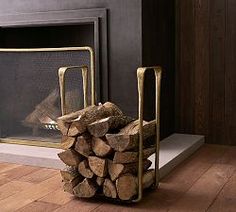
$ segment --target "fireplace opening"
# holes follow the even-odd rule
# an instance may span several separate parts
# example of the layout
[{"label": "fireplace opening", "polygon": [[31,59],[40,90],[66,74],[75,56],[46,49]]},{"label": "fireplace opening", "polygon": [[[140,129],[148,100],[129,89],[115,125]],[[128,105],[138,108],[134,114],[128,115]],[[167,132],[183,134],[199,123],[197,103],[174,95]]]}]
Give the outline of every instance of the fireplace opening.
[{"label": "fireplace opening", "polygon": [[[30,145],[49,146],[53,146],[57,147],[60,141],[60,134],[55,124],[56,118],[61,115],[60,100],[58,78],[58,68],[68,66],[77,66],[86,65],[90,70],[91,60],[89,51],[82,51],[72,50],[76,47],[87,46],[95,48],[95,41],[93,24],[83,24],[81,25],[32,27],[12,28],[2,28],[0,31],[0,91],[0,139],[2,142],[17,143],[22,143]],[[71,112],[83,108],[83,94],[82,75],[77,68],[73,68],[65,77],[66,102],[67,112]],[[68,47],[65,51],[60,47]],[[17,51],[8,51],[9,48]],[[95,78],[99,79],[98,72]],[[99,91],[96,96],[99,100]],[[37,48],[43,48],[39,52]]]},{"label": "fireplace opening", "polygon": [[89,46],[94,48],[94,27],[92,23],[90,24],[71,25],[53,26],[41,26],[33,27],[1,28],[0,33],[0,47],[3,48],[47,48],[64,47],[85,46]]}]

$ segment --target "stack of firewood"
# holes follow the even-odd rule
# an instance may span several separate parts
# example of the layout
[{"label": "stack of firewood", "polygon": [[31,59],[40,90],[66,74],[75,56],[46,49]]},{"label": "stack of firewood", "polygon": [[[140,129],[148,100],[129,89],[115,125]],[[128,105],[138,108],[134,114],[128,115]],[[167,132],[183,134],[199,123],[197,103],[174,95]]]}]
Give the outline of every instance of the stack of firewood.
[{"label": "stack of firewood", "polygon": [[[84,198],[88,198],[99,195],[103,195],[107,197],[123,200],[130,200],[136,196],[138,192],[138,181],[137,177],[138,167],[139,125],[138,121],[124,115],[120,109],[114,103],[106,102],[105,104],[96,106],[90,106],[81,110],[58,118],[57,122],[59,128],[63,135],[62,137],[61,146],[65,151],[58,154],[59,157],[67,166],[61,173],[64,185],[64,190],[73,194],[78,197]],[[148,170],[151,165],[151,161],[147,158],[155,152],[155,148],[153,144],[153,139],[149,139],[155,135],[155,121],[143,122],[144,141],[143,160],[143,168],[144,172],[143,181],[143,188],[150,187],[154,182],[154,170]]]}]

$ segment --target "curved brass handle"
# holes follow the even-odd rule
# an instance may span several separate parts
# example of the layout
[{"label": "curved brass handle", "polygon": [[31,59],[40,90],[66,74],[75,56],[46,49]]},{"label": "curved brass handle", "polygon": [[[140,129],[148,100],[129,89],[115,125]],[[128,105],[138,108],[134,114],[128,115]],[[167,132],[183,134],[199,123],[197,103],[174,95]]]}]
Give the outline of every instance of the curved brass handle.
[{"label": "curved brass handle", "polygon": [[[82,71],[83,82],[84,98],[84,107],[88,107],[87,100],[88,100],[87,95],[87,89],[88,87],[87,82],[88,76],[87,71],[88,73],[88,67],[86,66],[71,66],[69,67],[61,67],[58,71],[59,79],[60,91],[61,103],[61,107],[62,115],[66,115],[65,100],[65,81],[64,77],[66,71],[72,68],[80,68]],[[34,49],[34,51],[41,51],[45,50],[50,51],[56,51],[54,50],[61,51],[88,51],[90,55],[90,76],[91,96],[91,105],[95,105],[95,57],[93,49],[90,47],[86,46],[84,47],[72,47],[58,48],[38,49]],[[27,48],[23,50],[27,51]]]},{"label": "curved brass handle", "polygon": [[143,187],[142,181],[143,177],[143,121],[144,99],[144,86],[145,74],[147,70],[154,70],[155,75],[155,79],[156,87],[155,85],[156,94],[156,98],[155,102],[156,108],[155,107],[156,131],[156,147],[155,168],[155,186],[158,186],[159,182],[159,161],[160,139],[160,99],[161,79],[161,75],[162,71],[161,67],[157,66],[153,66],[155,67],[142,67],[137,69],[138,88],[139,104],[139,159],[138,180],[138,196],[136,200],[134,200],[134,202],[138,202],[142,199]]},{"label": "curved brass handle", "polygon": [[65,73],[69,70],[77,68],[82,71],[83,88],[84,106],[85,107],[89,106],[88,105],[88,96],[87,92],[88,84],[88,67],[86,66],[72,66],[68,67],[63,67],[59,68],[58,72],[59,80],[60,93],[61,103],[61,109],[62,115],[64,115],[66,114],[65,97]]}]

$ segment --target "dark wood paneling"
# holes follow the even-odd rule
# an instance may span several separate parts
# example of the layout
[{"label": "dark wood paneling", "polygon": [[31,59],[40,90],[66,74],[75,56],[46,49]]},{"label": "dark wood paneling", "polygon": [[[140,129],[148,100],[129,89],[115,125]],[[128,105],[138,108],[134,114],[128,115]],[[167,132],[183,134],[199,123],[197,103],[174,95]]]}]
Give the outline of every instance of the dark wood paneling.
[{"label": "dark wood paneling", "polygon": [[179,1],[178,16],[179,23],[178,28],[178,47],[179,55],[178,59],[177,84],[176,109],[177,113],[176,120],[176,130],[180,132],[202,134],[206,136],[208,143],[229,144],[236,145],[236,100],[235,96],[236,90],[236,74],[235,70],[236,62],[236,2],[233,0],[193,0],[191,1]]},{"label": "dark wood paneling", "polygon": [[209,78],[209,0],[202,1],[196,1],[195,4],[195,38],[194,36],[195,42],[195,59],[194,82],[194,103],[195,107],[194,114],[194,126],[195,128],[194,133],[208,135],[209,131],[209,84],[208,86]]},{"label": "dark wood paneling", "polygon": [[227,0],[226,3],[226,10],[227,14],[226,19],[226,50],[225,55],[226,57],[225,66],[225,115],[226,113],[225,120],[225,125],[226,137],[227,143],[230,143],[236,145],[236,90],[236,1],[234,0]]},{"label": "dark wood paneling", "polygon": [[222,143],[222,144],[226,142],[225,137],[225,32],[226,24],[225,26],[226,12],[225,1],[219,0],[210,0],[210,35],[209,33],[210,41],[210,58],[209,62],[210,66],[210,79],[209,83],[210,91],[210,107],[209,116],[211,125],[210,127],[209,142],[212,143]]}]

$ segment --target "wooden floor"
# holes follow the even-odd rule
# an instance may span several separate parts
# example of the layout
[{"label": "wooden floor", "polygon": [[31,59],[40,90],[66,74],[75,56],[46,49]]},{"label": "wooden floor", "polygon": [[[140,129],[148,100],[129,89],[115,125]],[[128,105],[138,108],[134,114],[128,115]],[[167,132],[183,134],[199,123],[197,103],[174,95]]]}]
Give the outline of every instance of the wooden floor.
[{"label": "wooden floor", "polygon": [[12,211],[23,212],[34,212],[38,211],[47,212],[57,211],[55,212],[67,211],[71,212],[100,211],[102,212],[135,211],[208,211],[217,212],[236,211],[236,147],[230,147],[210,145],[205,145],[198,151],[173,171],[173,172],[163,179],[158,190],[147,193],[141,203],[129,205],[117,205],[106,202],[96,201],[84,201],[73,198],[72,196],[63,192],[60,176],[58,170],[18,165],[14,164],[0,163],[0,212]]}]

